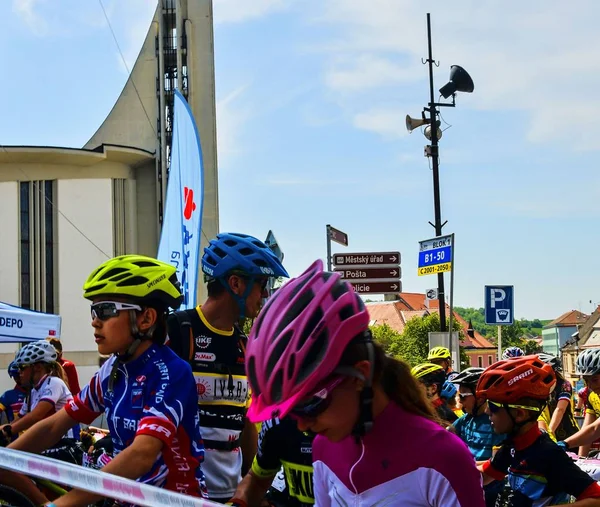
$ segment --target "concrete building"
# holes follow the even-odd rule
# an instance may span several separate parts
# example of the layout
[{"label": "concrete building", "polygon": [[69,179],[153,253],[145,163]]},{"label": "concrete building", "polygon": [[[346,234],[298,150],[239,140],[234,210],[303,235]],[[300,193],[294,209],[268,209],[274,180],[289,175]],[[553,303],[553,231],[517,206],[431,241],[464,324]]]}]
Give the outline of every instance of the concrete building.
[{"label": "concrete building", "polygon": [[[82,298],[81,286],[91,270],[107,258],[126,253],[137,253],[153,256],[157,253],[169,161],[174,89],[179,89],[186,98],[197,121],[204,157],[204,195],[202,247],[218,232],[218,200],[212,0],[160,0],[139,55],[121,94],[108,116],[82,149],[15,146],[0,150],[0,214],[2,218],[0,260],[0,301],[63,316],[62,339],[66,356],[77,364],[81,383],[87,382],[97,368],[98,356],[90,325],[89,303]],[[0,368],[6,368],[17,348],[17,344],[2,344],[0,348]],[[10,386],[8,376],[0,374],[0,390]],[[199,276],[198,300],[205,296],[202,280]]]},{"label": "concrete building", "polygon": [[544,352],[557,356],[559,355],[561,349],[578,329],[585,323],[589,316],[577,310],[572,310],[563,314],[546,325],[542,330],[542,346]]}]

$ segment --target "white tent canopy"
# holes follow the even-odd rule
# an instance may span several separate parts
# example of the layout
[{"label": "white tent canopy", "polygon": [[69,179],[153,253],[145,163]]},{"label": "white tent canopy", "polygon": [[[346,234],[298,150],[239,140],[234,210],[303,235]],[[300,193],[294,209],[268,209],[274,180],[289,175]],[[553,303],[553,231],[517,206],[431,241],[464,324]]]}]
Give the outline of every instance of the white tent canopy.
[{"label": "white tent canopy", "polygon": [[61,327],[61,317],[57,315],[47,314],[35,311],[25,309],[0,302],[0,343],[23,342],[28,342],[45,339],[50,336],[59,338]]}]

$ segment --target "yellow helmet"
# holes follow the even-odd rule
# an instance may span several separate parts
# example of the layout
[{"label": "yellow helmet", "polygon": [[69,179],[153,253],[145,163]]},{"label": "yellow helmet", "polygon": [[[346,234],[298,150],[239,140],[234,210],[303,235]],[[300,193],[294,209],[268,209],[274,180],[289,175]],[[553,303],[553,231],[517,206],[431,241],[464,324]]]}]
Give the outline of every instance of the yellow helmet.
[{"label": "yellow helmet", "polygon": [[90,274],[83,287],[85,299],[92,299],[99,296],[111,296],[122,297],[145,305],[177,309],[183,300],[175,267],[152,258],[140,255],[124,255],[109,260],[103,263]]},{"label": "yellow helmet", "polygon": [[443,384],[446,377],[444,369],[439,365],[431,363],[422,363],[412,368],[411,372],[414,377],[420,381],[425,384]]},{"label": "yellow helmet", "polygon": [[429,352],[427,359],[429,361],[433,359],[446,359],[450,360],[451,359],[451,355],[449,349],[445,347],[439,346],[432,348]]}]

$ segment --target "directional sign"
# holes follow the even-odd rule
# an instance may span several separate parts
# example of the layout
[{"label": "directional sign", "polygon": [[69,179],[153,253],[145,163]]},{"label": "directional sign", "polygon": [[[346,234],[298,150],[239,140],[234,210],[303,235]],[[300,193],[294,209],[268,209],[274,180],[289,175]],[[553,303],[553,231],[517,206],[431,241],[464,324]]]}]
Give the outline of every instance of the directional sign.
[{"label": "directional sign", "polygon": [[424,240],[420,242],[418,265],[418,275],[420,276],[446,272],[452,270],[452,260],[453,254],[452,250],[453,244],[453,235],[451,235]]},{"label": "directional sign", "polygon": [[333,227],[329,225],[327,225],[327,226],[329,233],[329,237],[331,240],[336,242],[344,246],[348,246],[348,235],[342,231],[338,230]]},{"label": "directional sign", "polygon": [[399,281],[401,274],[401,268],[397,267],[383,268],[362,267],[358,268],[336,268],[333,270],[341,273],[342,279],[350,281],[350,280],[371,279],[396,279]]},{"label": "directional sign", "polygon": [[400,263],[401,257],[399,252],[370,252],[368,253],[355,253],[333,254],[334,264],[336,267],[345,266],[368,266],[399,265]]},{"label": "directional sign", "polygon": [[384,282],[350,282],[353,286],[356,292],[360,294],[396,294],[402,291],[402,286],[401,282],[397,281],[388,281]]},{"label": "directional sign", "polygon": [[514,286],[485,286],[485,322],[489,325],[510,325],[514,323]]}]

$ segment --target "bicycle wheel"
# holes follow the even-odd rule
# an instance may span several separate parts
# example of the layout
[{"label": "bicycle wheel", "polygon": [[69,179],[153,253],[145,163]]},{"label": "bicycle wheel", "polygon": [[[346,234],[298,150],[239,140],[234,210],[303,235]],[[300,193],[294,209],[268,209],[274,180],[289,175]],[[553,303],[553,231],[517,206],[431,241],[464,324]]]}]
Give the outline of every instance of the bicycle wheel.
[{"label": "bicycle wheel", "polygon": [[10,487],[0,484],[0,506],[21,507],[36,507],[36,504],[27,497],[20,492]]}]

